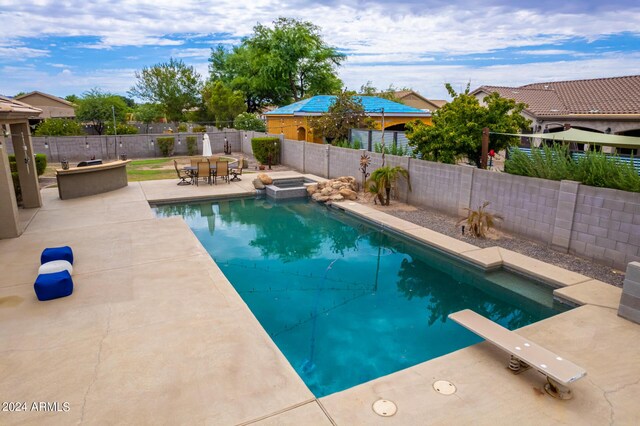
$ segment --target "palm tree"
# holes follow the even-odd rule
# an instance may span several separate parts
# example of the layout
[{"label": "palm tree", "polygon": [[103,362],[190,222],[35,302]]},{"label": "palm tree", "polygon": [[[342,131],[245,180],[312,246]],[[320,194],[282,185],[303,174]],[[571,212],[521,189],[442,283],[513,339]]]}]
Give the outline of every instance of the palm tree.
[{"label": "palm tree", "polygon": [[391,190],[395,185],[398,179],[403,176],[407,181],[409,190],[411,190],[411,186],[409,178],[409,172],[401,166],[391,167],[390,165],[376,169],[371,175],[366,186],[368,191],[376,196],[381,205],[389,205],[390,201],[390,194]]}]

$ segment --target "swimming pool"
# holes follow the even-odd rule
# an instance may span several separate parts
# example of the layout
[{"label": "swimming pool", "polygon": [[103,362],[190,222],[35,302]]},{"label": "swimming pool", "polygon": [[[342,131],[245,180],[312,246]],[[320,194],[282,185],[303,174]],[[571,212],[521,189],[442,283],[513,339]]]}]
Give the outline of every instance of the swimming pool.
[{"label": "swimming pool", "polygon": [[236,199],[154,207],[157,216],[182,216],[271,337],[313,393],[321,397],[446,354],[481,341],[478,337],[447,319],[449,313],[469,308],[512,330],[569,309],[553,300],[552,289],[503,270],[486,273],[434,250],[373,226],[345,213],[304,200],[274,202],[267,199]]}]

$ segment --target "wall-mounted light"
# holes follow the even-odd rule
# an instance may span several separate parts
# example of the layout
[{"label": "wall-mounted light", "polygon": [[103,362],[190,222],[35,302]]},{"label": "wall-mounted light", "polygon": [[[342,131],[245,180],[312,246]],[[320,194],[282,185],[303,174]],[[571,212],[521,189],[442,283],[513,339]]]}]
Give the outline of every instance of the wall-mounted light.
[{"label": "wall-mounted light", "polygon": [[85,136],[85,148],[88,149],[89,149],[89,144],[87,139],[86,138]]},{"label": "wall-mounted light", "polygon": [[44,148],[47,149],[49,148],[49,145],[47,140],[45,140],[44,144]]}]

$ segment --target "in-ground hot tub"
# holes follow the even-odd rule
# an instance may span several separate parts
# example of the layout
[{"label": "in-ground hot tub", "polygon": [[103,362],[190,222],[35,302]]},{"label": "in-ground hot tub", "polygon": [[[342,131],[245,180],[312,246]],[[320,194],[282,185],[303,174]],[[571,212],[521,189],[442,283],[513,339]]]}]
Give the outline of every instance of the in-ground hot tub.
[{"label": "in-ground hot tub", "polygon": [[301,198],[306,198],[308,195],[306,187],[317,183],[316,181],[303,177],[296,177],[292,178],[288,178],[274,179],[272,184],[266,186],[266,196],[278,200]]}]

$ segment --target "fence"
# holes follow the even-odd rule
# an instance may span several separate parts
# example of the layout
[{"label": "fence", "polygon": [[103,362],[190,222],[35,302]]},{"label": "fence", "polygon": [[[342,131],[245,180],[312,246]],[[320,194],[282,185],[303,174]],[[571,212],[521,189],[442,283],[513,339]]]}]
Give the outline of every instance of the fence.
[{"label": "fence", "polygon": [[[352,129],[350,132],[350,138],[349,143],[352,148],[361,149],[365,149],[372,152],[380,150],[375,148],[382,143],[383,132],[378,130],[370,130]],[[405,132],[399,131],[385,131],[384,136],[385,146],[390,149],[390,148],[401,149],[405,151],[407,155],[411,156],[413,152],[411,146],[409,146]]]},{"label": "fence", "polygon": [[[202,152],[202,133],[176,133],[172,134],[152,134],[85,136],[55,137],[32,137],[32,141],[34,152],[47,155],[49,162],[59,162],[63,159],[70,161],[83,161],[94,157],[106,160],[117,159],[122,154],[126,154],[129,159],[141,158],[160,157],[161,153],[158,147],[157,138],[164,137],[174,137],[174,155],[188,155],[187,137],[194,135],[197,139],[197,152]],[[207,133],[210,139],[213,152],[223,152],[226,137],[232,151],[243,151],[240,139],[241,133],[235,130],[230,131],[217,131]],[[6,143],[8,153],[13,154],[13,143]]]},{"label": "fence", "polygon": [[[398,188],[400,201],[435,209],[462,217],[466,208],[476,208],[485,201],[490,201],[489,210],[504,217],[499,228],[548,244],[561,251],[570,252],[624,271],[628,262],[640,260],[640,194],[610,189],[590,187],[571,181],[553,181],[482,170],[472,167],[437,163],[406,157],[386,155],[386,165],[400,165],[410,172],[412,191],[401,181]],[[381,166],[382,154],[292,140],[282,140],[281,162],[299,171],[329,178],[350,175],[362,180],[359,168],[360,157],[364,152],[371,157],[370,172]],[[243,144],[244,152],[250,152],[250,144]]]}]

